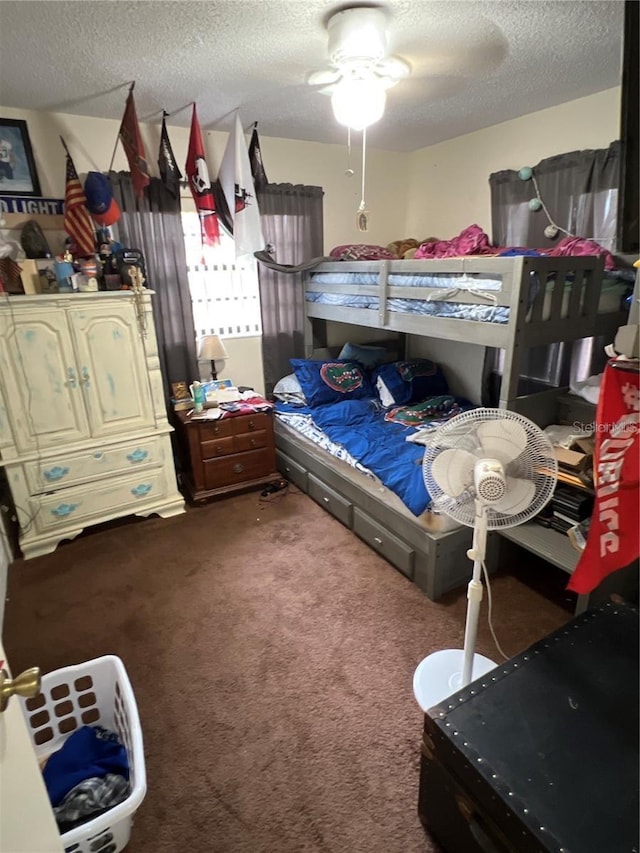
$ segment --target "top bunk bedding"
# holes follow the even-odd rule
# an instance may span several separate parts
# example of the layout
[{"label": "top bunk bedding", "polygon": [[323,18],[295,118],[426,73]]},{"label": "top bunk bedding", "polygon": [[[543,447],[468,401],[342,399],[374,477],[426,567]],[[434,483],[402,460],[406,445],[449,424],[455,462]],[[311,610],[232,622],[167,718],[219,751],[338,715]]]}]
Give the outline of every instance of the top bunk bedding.
[{"label": "top bunk bedding", "polygon": [[[419,325],[430,322],[425,317],[445,321],[437,331],[442,336],[452,320],[467,326],[480,324],[490,324],[494,327],[517,326],[522,334],[536,340],[547,332],[545,342],[587,336],[601,330],[605,334],[623,323],[628,309],[624,302],[631,286],[624,275],[604,271],[603,259],[599,257],[544,258],[521,256],[492,258],[479,256],[445,260],[351,261],[325,262],[307,275],[305,295],[308,316],[427,334]],[[460,340],[466,339],[460,328]]]}]

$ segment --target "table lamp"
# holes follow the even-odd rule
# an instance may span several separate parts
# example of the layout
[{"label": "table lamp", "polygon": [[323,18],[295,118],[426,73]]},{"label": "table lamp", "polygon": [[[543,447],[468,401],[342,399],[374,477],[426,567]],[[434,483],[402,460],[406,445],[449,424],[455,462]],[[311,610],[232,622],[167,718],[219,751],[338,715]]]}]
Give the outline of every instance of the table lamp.
[{"label": "table lamp", "polygon": [[[228,354],[221,339],[218,335],[205,335],[200,339],[199,346],[199,359],[203,360],[208,359],[211,363],[211,376],[213,380],[217,380],[217,371],[224,366],[224,361],[228,358]],[[222,366],[218,366],[217,362],[222,362]]]}]

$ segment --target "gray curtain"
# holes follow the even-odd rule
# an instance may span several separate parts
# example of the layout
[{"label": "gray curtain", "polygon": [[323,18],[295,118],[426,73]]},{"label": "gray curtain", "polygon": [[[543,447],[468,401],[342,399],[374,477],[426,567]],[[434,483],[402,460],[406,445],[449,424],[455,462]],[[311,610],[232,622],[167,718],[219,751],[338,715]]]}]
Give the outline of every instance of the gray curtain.
[{"label": "gray curtain", "polygon": [[[613,253],[615,245],[620,167],[620,142],[615,140],[607,149],[575,151],[544,159],[533,167],[541,196],[551,216],[559,226],[580,237],[592,238]],[[531,212],[528,206],[528,201],[536,196],[532,180],[522,181],[515,170],[506,170],[490,175],[492,222],[492,243],[497,246],[516,246],[551,250],[565,235],[561,232],[554,241],[544,236],[544,229],[549,223],[543,211]],[[570,343],[558,343],[528,349],[524,355],[519,393],[536,391],[540,384],[559,387],[585,379],[591,374],[600,372],[606,359],[602,348],[608,341],[592,338]],[[501,373],[502,352],[497,350],[494,355],[495,371]]]},{"label": "gray curtain", "polygon": [[[321,187],[286,184],[268,184],[259,195],[262,226],[267,249],[278,263],[296,265],[321,255],[323,251],[323,191]],[[304,357],[304,325],[305,321],[303,279],[303,273],[284,273],[269,269],[259,263],[258,270],[263,333],[262,348],[266,395],[271,396],[276,381],[291,372],[289,358]]]},{"label": "gray curtain", "polygon": [[144,257],[146,269],[146,286],[155,292],[153,299],[154,315],[160,361],[166,396],[170,398],[170,384],[179,381],[189,382],[198,377],[196,339],[187,274],[187,266],[180,210],[180,201],[172,196],[159,179],[153,177],[142,199],[138,199],[133,190],[130,172],[109,172],[109,179],[115,198],[123,213],[117,224],[119,238],[124,247],[139,249]]},{"label": "gray curtain", "polygon": [[[585,238],[594,238],[606,248],[613,252],[614,246],[620,167],[620,142],[615,140],[607,149],[575,151],[544,159],[533,168],[542,198],[555,222],[572,233]],[[548,221],[543,211],[529,212],[528,201],[536,195],[532,181],[522,181],[513,169],[490,174],[492,226],[492,243],[498,246],[523,246],[550,250],[564,236],[562,232],[556,240],[550,240],[543,235]]]}]

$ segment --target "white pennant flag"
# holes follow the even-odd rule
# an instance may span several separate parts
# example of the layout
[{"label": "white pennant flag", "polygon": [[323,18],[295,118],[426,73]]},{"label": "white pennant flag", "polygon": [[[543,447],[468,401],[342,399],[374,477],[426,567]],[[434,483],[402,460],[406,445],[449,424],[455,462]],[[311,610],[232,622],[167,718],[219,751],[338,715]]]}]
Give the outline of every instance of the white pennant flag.
[{"label": "white pennant flag", "polygon": [[234,125],[229,137],[219,172],[219,181],[226,199],[233,224],[233,232],[237,257],[265,249],[261,227],[260,216],[250,164],[247,146],[238,112],[236,111]]}]

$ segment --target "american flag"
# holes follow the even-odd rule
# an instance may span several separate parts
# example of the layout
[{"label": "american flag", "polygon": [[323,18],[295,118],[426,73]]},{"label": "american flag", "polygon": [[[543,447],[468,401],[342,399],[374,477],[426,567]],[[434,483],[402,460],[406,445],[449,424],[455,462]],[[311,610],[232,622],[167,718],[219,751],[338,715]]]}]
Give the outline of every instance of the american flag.
[{"label": "american flag", "polygon": [[66,175],[64,221],[64,229],[75,242],[78,255],[91,255],[95,253],[95,238],[94,229],[90,215],[86,206],[86,198],[70,154],[66,154]]}]

